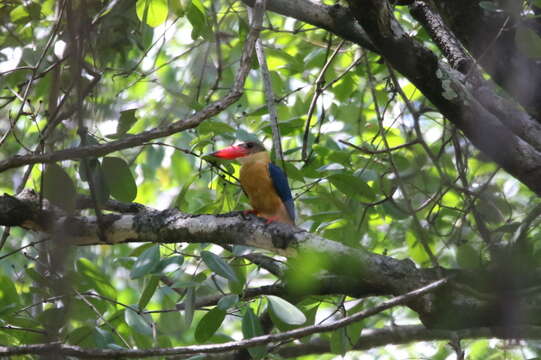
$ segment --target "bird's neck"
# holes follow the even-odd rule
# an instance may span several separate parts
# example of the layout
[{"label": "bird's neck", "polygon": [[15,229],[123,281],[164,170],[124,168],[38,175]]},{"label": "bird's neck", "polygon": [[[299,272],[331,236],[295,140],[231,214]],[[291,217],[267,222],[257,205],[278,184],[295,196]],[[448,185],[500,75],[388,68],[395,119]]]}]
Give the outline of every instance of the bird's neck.
[{"label": "bird's neck", "polygon": [[270,157],[268,152],[266,151],[262,151],[240,158],[238,158],[238,161],[243,165],[247,165],[252,163],[261,162],[267,163],[270,162]]}]

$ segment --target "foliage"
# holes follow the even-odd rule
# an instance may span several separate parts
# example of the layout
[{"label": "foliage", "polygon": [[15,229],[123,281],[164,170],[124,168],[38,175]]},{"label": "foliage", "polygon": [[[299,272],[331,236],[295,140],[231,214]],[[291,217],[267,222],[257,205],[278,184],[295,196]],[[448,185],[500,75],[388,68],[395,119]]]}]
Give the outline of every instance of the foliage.
[{"label": "foliage", "polygon": [[[438,266],[473,270],[487,266],[490,258],[489,246],[509,247],[531,205],[532,191],[481,154],[423,95],[420,90],[385,63],[381,57],[314,26],[268,11],[261,36],[275,99],[285,161],[284,165],[295,199],[299,227],[357,249],[411,259],[420,267]],[[5,1],[0,4],[0,76],[0,160],[30,152],[43,153],[131,138],[142,132],[181,120],[226,95],[231,90],[250,25],[245,6],[242,2],[197,0],[73,1],[36,0],[23,2]],[[1,245],[0,282],[1,344],[22,345],[49,341],[54,334],[65,343],[101,349],[166,347],[219,342],[262,335],[271,328],[281,331],[346,316],[381,301],[376,297],[361,301],[340,295],[314,295],[299,299],[271,295],[243,299],[244,290],[276,281],[276,277],[241,255],[257,251],[240,247],[223,248],[209,244],[156,244],[79,247],[67,254],[47,242],[37,244],[38,234],[14,228]],[[12,169],[0,173],[0,190],[12,194],[23,187],[35,188],[54,204],[86,216],[97,213],[94,208],[76,210],[75,193],[95,196],[100,212],[109,198],[162,209],[175,207],[186,213],[219,213],[249,209],[248,201],[237,183],[238,164],[213,163],[203,156],[223,146],[256,137],[272,148],[272,132],[260,67],[254,59],[239,102],[199,126],[162,139],[138,144],[108,155]],[[419,321],[414,312],[394,309],[325,335],[333,354],[346,354],[365,329]],[[370,350],[372,358],[390,359],[405,355],[446,359],[454,350],[443,343],[433,342],[424,347],[418,345]],[[471,358],[515,358],[515,352],[481,340],[462,344]],[[516,32],[517,49],[532,58],[540,57],[540,36],[528,27]],[[429,35],[420,29],[405,7],[395,7],[397,19],[419,41],[438,53]],[[532,260],[538,265],[540,232],[536,220],[528,233]],[[289,263],[312,274],[321,268],[316,258],[300,256]],[[85,37],[80,59],[75,59],[74,32]],[[265,358],[267,349],[263,346],[248,348],[253,359]],[[215,304],[198,308],[197,300],[210,295],[219,296]],[[508,11],[487,0],[478,4],[488,12]],[[65,261],[59,269],[54,256]],[[52,332],[60,317],[64,321]]]}]

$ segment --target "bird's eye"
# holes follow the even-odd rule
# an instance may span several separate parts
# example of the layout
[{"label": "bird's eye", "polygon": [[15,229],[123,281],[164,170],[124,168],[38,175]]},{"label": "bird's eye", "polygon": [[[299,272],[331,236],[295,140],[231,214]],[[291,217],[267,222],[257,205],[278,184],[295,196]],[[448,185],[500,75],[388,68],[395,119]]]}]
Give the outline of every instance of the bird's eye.
[{"label": "bird's eye", "polygon": [[250,142],[248,143],[246,143],[246,147],[249,148],[253,148],[254,144]]}]

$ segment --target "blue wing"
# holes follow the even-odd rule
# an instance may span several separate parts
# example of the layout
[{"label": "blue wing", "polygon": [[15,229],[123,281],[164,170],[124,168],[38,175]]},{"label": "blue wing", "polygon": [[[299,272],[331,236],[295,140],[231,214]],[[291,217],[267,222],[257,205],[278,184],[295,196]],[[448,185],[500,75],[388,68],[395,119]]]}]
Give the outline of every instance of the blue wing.
[{"label": "blue wing", "polygon": [[277,193],[282,200],[286,208],[289,215],[294,222],[295,219],[295,210],[292,196],[290,188],[288,184],[287,178],[285,174],[281,168],[273,164],[274,163],[269,163],[269,173],[273,183],[275,189]]}]

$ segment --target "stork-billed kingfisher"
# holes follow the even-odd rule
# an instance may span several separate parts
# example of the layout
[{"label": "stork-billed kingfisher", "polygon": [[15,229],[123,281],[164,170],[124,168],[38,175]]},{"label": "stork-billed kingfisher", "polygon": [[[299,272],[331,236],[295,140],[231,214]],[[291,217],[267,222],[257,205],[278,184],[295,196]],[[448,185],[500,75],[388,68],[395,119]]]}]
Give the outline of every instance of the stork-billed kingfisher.
[{"label": "stork-billed kingfisher", "polygon": [[295,212],[293,200],[287,178],[282,169],[271,162],[269,154],[261,143],[255,141],[251,141],[221,149],[209,155],[220,158],[231,160],[235,159],[241,163],[240,176],[240,182],[243,189],[247,195],[253,208],[252,212],[261,217],[266,218],[268,222],[279,221],[295,225]]}]

